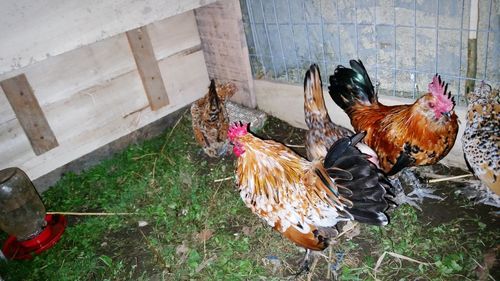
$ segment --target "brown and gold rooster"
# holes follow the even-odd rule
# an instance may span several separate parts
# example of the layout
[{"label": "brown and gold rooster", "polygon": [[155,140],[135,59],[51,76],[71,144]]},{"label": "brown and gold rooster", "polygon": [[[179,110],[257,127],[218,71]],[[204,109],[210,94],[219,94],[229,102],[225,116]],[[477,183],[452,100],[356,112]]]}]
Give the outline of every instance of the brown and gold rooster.
[{"label": "brown and gold rooster", "polygon": [[[339,65],[330,79],[329,93],[334,101],[347,113],[356,132],[365,131],[367,135],[364,141],[378,154],[381,169],[389,175],[393,175],[407,167],[434,164],[446,156],[454,144],[458,131],[458,120],[454,110],[454,101],[447,89],[446,85],[437,74],[429,85],[428,93],[417,99],[414,103],[394,106],[387,106],[380,103],[366,70],[361,61],[350,60],[351,69]],[[435,198],[435,195],[424,193],[425,189],[419,187],[419,182],[411,172],[413,176],[416,187],[412,193],[418,196],[420,201],[423,196]]]},{"label": "brown and gold rooster", "polygon": [[[316,64],[312,64],[305,75],[304,84],[304,105],[305,121],[308,128],[306,135],[306,150],[308,159],[311,160],[322,158],[327,154],[328,149],[332,146],[334,142],[341,138],[350,136],[355,134],[350,130],[332,122],[328,113],[325,103],[323,93],[321,76],[319,68]],[[365,144],[358,142],[356,147],[369,156],[369,160],[378,167],[378,158],[375,152]]]},{"label": "brown and gold rooster", "polygon": [[234,83],[218,84],[218,86],[212,78],[209,88],[208,94],[193,103],[191,107],[192,123],[195,139],[202,147],[204,152],[211,157],[218,157],[224,155],[227,151],[228,142],[227,137],[227,132],[229,125],[229,120],[225,105],[227,100],[236,92],[237,89]]},{"label": "brown and gold rooster", "polygon": [[306,255],[302,269],[307,268],[310,250],[321,251],[338,235],[337,223],[354,220],[375,225],[387,225],[388,218],[384,211],[389,207],[385,197],[388,183],[382,173],[354,146],[363,138],[364,134],[341,138],[331,147],[325,157],[311,162],[295,153],[284,145],[271,140],[263,140],[247,132],[247,125],[235,124],[230,127],[228,137],[233,144],[233,152],[237,156],[236,181],[242,200],[253,212],[277,231],[297,245],[306,249]]},{"label": "brown and gold rooster", "polygon": [[480,197],[478,201],[500,207],[500,201],[498,196],[500,196],[500,105],[499,101],[500,97],[498,89],[493,89],[483,81],[480,87],[474,92],[467,94],[468,109],[466,118],[467,120],[465,130],[462,139],[463,150],[466,161],[470,169],[480,180],[483,184],[497,195],[493,196],[486,192]]}]

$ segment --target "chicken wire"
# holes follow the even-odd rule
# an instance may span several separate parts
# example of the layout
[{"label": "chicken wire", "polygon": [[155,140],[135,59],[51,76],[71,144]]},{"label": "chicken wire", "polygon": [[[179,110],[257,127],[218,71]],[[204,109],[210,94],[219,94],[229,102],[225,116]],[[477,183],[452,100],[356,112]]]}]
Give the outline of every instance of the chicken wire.
[{"label": "chicken wire", "polygon": [[470,31],[471,0],[256,0],[240,0],[252,71],[254,79],[270,79],[302,84],[305,72],[311,63],[317,63],[323,75],[323,83],[328,84],[328,76],[332,74],[337,65],[349,66],[349,60],[358,58],[362,60],[380,94],[411,98],[415,98],[426,92],[433,75],[438,72],[447,83],[458,105],[464,105],[465,84],[467,80],[480,81],[485,80],[494,86],[498,85],[500,80],[499,66],[500,50],[500,0],[479,0],[477,28],[477,72],[475,77],[467,77],[469,31]]}]

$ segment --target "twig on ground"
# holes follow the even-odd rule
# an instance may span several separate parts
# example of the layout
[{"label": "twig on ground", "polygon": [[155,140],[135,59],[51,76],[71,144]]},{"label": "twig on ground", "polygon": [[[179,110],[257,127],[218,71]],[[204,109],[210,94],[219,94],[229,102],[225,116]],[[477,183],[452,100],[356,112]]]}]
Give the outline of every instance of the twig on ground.
[{"label": "twig on ground", "polygon": [[431,265],[434,263],[430,263],[422,262],[406,256],[392,252],[383,251],[385,252],[379,257],[373,270],[374,272],[374,276],[376,277],[378,269],[381,265],[383,261],[383,260],[387,254],[394,257],[398,259],[401,259],[416,263],[426,265]]},{"label": "twig on ground", "polygon": [[428,183],[435,183],[439,182],[452,180],[457,179],[469,177],[471,177],[474,175],[472,174],[466,174],[464,175],[454,176],[442,178],[432,179],[428,180]]},{"label": "twig on ground", "polygon": [[327,268],[327,272],[326,279],[329,280],[331,279],[331,268],[330,264],[332,257],[333,252],[333,248],[331,245],[329,248],[329,255],[327,264],[328,264]]},{"label": "twig on ground", "polygon": [[157,155],[157,153],[147,153],[149,154],[145,154],[140,156],[133,157],[132,160],[137,161],[135,160],[139,160],[145,157]]},{"label": "twig on ground", "polygon": [[116,216],[133,215],[137,215],[137,213],[124,213],[126,212],[120,213],[112,213],[92,212],[64,212],[52,211],[50,212],[46,212],[46,214],[55,215],[55,214],[64,215],[83,216]]},{"label": "twig on ground", "polygon": [[[483,270],[490,270],[488,269],[483,266],[477,261],[473,258],[471,259]],[[487,277],[492,280],[495,281],[495,279],[491,274],[487,273]]]},{"label": "twig on ground", "polygon": [[214,182],[214,183],[221,182],[229,180],[234,179],[234,176],[232,176],[228,177],[219,179],[215,179]]},{"label": "twig on ground", "polygon": [[213,261],[217,259],[217,255],[215,253],[214,256],[213,256],[199,264],[195,271],[197,273],[198,273],[202,270]]},{"label": "twig on ground", "polygon": [[285,144],[285,146],[295,148],[305,148],[305,145],[297,145],[289,144]]}]

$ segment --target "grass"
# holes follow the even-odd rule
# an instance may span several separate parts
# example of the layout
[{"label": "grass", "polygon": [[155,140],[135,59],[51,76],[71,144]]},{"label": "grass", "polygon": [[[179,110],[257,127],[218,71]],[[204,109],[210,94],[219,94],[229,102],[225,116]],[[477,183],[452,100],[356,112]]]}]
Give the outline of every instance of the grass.
[{"label": "grass", "polygon": [[[42,195],[48,211],[103,212],[129,212],[137,214],[130,216],[82,217],[68,216],[69,224],[60,242],[53,248],[29,261],[11,261],[0,265],[0,274],[6,281],[19,280],[284,280],[295,271],[303,252],[264,224],[244,206],[231,180],[213,181],[233,176],[235,158],[229,157],[218,160],[207,159],[193,140],[188,114],[183,116],[177,126],[154,139],[135,145],[81,174],[66,174],[56,185]],[[391,224],[384,228],[361,226],[361,234],[348,241],[343,239],[331,247],[338,257],[342,252],[345,258],[338,264],[340,280],[477,280],[474,269],[481,263],[485,252],[499,243],[496,229],[488,224],[488,217],[476,215],[476,207],[452,197],[461,210],[443,222],[436,223],[434,218],[407,206],[400,207],[391,213]],[[287,125],[272,118],[259,134],[297,144],[301,143],[304,131],[291,129]],[[375,273],[378,259],[385,252],[395,253],[426,263],[420,264],[386,254]],[[315,272],[315,278],[325,278],[328,264],[322,259]],[[146,226],[139,227],[138,222],[147,222]],[[0,233],[1,241],[7,236]]]}]

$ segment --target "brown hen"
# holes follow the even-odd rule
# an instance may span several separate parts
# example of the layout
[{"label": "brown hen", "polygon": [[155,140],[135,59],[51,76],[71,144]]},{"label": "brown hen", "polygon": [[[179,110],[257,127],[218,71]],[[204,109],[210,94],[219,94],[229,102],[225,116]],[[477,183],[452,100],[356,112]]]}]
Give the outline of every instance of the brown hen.
[{"label": "brown hen", "polygon": [[196,141],[202,146],[204,152],[211,157],[218,157],[224,155],[227,151],[228,142],[227,137],[227,131],[229,127],[229,120],[226,108],[226,102],[237,90],[236,86],[232,83],[218,84],[212,79],[210,84],[208,93],[202,98],[194,102],[191,107],[192,123],[193,130]]},{"label": "brown hen", "polygon": [[365,131],[367,135],[364,142],[375,150],[378,155],[381,169],[389,175],[393,175],[407,167],[434,164],[446,156],[455,143],[458,131],[458,121],[457,116],[454,112],[454,101],[447,89],[447,85],[436,75],[430,84],[428,92],[411,104],[388,106],[382,104],[378,101],[376,93],[366,70],[361,61],[351,60],[349,69],[339,65],[330,79],[329,93],[334,101],[347,113],[356,132]]}]

